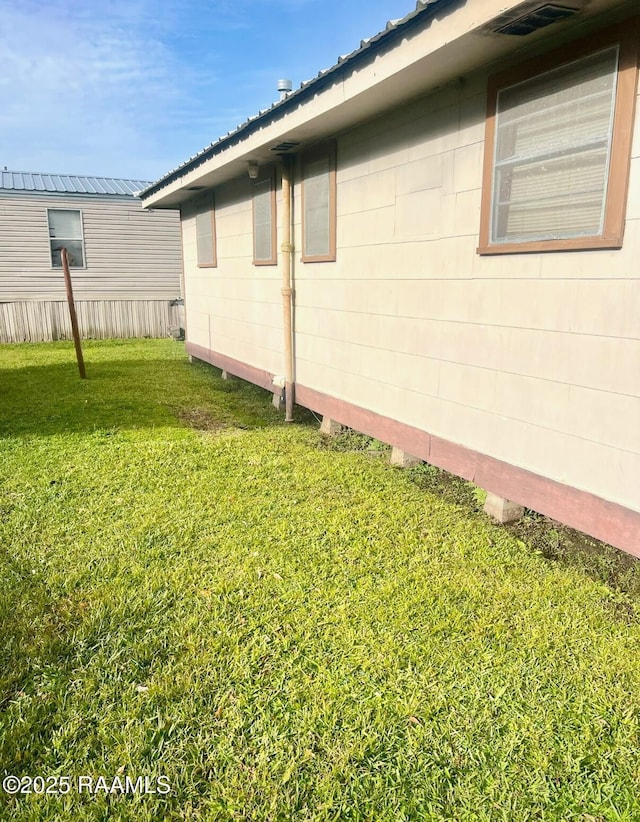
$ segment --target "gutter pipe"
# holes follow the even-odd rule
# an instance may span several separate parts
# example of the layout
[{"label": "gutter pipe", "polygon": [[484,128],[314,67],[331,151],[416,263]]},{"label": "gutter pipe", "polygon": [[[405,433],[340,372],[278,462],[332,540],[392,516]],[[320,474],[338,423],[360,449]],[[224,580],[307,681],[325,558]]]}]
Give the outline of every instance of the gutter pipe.
[{"label": "gutter pipe", "polygon": [[285,388],[285,422],[293,422],[294,394],[293,324],[293,306],[292,265],[293,245],[291,241],[292,192],[291,177],[291,157],[284,155],[282,159],[282,214],[282,241],[281,245],[282,259],[282,286],[281,290],[283,313]]}]

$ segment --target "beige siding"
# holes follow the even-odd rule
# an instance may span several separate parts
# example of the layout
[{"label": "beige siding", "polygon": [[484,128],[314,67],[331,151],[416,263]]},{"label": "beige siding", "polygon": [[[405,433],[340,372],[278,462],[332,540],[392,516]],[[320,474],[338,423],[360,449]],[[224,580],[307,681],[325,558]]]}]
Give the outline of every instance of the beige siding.
[{"label": "beige siding", "polygon": [[[198,268],[194,209],[188,205],[183,208],[182,218],[185,282],[185,302],[188,314],[187,338],[191,342],[275,374],[281,374],[283,344],[280,287],[280,270],[278,266],[253,266],[251,182],[246,178],[216,190],[216,225],[218,265],[212,268]],[[276,213],[280,204],[279,190]]]},{"label": "beige siding", "polygon": [[[338,218],[336,263],[301,263],[300,184],[295,185],[295,321],[296,382],[413,426],[485,454],[640,511],[640,175],[640,104],[637,110],[625,239],[622,250],[478,257],[478,247],[487,77],[476,75],[337,137]],[[185,211],[184,236],[188,337],[193,343],[275,373],[283,373],[279,270],[251,266],[251,203],[248,179],[217,190],[218,268],[197,269],[193,220]]]},{"label": "beige siding", "polygon": [[640,206],[638,202],[640,163],[637,122],[624,247],[616,251],[478,257],[486,77],[476,77],[343,136],[338,142],[338,257],[337,263],[296,267],[297,382],[542,475],[640,510],[640,278],[637,262],[640,249]]},{"label": "beige siding", "polygon": [[139,200],[126,197],[103,198],[65,195],[0,195],[0,302],[29,301],[52,301],[65,299],[65,292],[62,271],[51,266],[47,217],[47,208],[78,209],[82,211],[85,246],[86,268],[71,270],[76,300],[170,300],[180,296],[180,279],[181,271],[179,217],[176,211],[143,211]]}]

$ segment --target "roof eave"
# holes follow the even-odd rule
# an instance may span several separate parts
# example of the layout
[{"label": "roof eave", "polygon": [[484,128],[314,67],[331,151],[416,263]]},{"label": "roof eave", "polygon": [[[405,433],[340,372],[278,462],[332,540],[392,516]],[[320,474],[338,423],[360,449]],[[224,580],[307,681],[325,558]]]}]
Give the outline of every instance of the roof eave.
[{"label": "roof eave", "polygon": [[284,141],[297,142],[296,152],[310,144],[340,134],[355,125],[467,75],[472,71],[496,65],[505,58],[547,48],[555,41],[560,41],[578,28],[594,24],[599,14],[632,6],[635,0],[573,0],[583,8],[580,15],[571,25],[563,22],[522,39],[491,33],[490,24],[507,9],[520,7],[521,3],[487,0],[480,4],[462,0],[438,0],[430,5],[420,4],[416,11],[396,25],[361,45],[359,49],[285,99],[245,123],[140,193],[144,208],[175,208],[194,194],[196,189],[214,187],[246,172],[246,161],[271,162],[277,159],[276,146]]},{"label": "roof eave", "polygon": [[385,30],[366,40],[361,41],[360,47],[346,57],[340,58],[336,64],[305,83],[298,89],[250,119],[197,154],[140,192],[141,200],[150,207],[160,205],[160,200],[151,199],[154,195],[228,149],[261,130],[267,125],[284,117],[321,93],[344,77],[357,69],[359,65],[373,60],[378,54],[392,47],[395,43],[408,35],[417,27],[436,17],[440,13],[465,4],[465,0],[417,0],[416,9],[398,21],[388,23]]}]

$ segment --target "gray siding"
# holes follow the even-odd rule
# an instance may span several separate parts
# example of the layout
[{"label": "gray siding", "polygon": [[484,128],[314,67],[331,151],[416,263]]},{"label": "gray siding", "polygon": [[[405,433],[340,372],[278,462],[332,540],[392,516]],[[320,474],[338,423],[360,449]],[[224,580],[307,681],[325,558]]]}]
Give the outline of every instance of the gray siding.
[{"label": "gray siding", "polygon": [[0,302],[65,300],[63,271],[51,267],[47,215],[47,208],[68,208],[81,210],[83,216],[86,268],[71,270],[76,301],[117,300],[171,300],[180,296],[181,260],[179,214],[174,211],[144,211],[138,199],[127,197],[99,197],[68,195],[14,194],[5,192],[0,194]]},{"label": "gray siding", "polygon": [[[179,308],[166,300],[75,301],[81,338],[91,339],[146,337],[165,337],[171,328],[176,328],[183,323]],[[31,301],[27,302],[0,303],[0,343],[19,342],[35,342],[71,339],[72,333],[67,302]]]}]

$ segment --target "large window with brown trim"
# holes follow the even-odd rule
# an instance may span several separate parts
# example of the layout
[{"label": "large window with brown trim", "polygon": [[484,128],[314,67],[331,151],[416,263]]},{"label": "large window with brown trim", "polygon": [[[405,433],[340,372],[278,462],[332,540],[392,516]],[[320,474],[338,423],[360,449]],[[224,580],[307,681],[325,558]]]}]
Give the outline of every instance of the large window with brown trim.
[{"label": "large window with brown trim", "polygon": [[276,211],[275,176],[272,172],[268,177],[253,184],[253,261],[255,265],[273,265],[277,263],[276,242]]},{"label": "large window with brown trim", "polygon": [[498,76],[490,82],[486,133],[480,253],[496,253],[621,247],[623,234],[637,71],[637,42],[633,34],[634,25],[609,31]]},{"label": "large window with brown trim", "polygon": [[196,227],[198,267],[215,267],[217,263],[216,234],[215,227],[215,212],[213,192],[208,193],[199,200],[196,215]]},{"label": "large window with brown trim", "polygon": [[336,160],[335,143],[324,145],[305,153],[302,158],[302,237],[303,241],[302,260],[308,262],[335,261],[336,257]]}]

